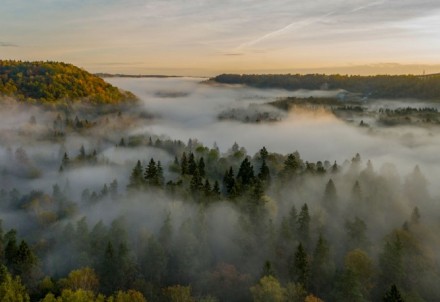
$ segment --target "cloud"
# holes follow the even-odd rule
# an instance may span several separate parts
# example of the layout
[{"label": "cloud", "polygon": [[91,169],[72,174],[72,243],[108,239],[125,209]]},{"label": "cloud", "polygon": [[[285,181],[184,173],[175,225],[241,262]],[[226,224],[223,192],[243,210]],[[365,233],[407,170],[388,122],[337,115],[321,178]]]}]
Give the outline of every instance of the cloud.
[{"label": "cloud", "polygon": [[[239,65],[272,68],[277,65],[302,67],[312,61],[316,67],[350,63],[361,64],[373,62],[395,60],[402,63],[427,62],[434,63],[440,48],[433,21],[425,22],[415,20],[431,16],[435,21],[440,10],[440,2],[430,0],[405,0],[399,1],[367,0],[298,1],[276,0],[270,2],[259,0],[215,1],[140,0],[116,1],[98,1],[88,2],[36,0],[29,4],[24,1],[13,1],[7,0],[0,12],[0,28],[8,28],[7,35],[1,36],[5,41],[12,40],[19,45],[32,45],[36,47],[4,50],[6,56],[21,58],[50,59],[73,62],[86,68],[100,64],[116,71],[119,67],[104,62],[120,62],[121,56],[130,57],[131,62],[139,62],[151,68],[205,68],[216,69],[227,67],[229,54],[248,54]],[[136,66],[126,66],[127,72],[134,72]],[[325,56],[318,48],[325,47]],[[399,48],[398,54],[391,49]]]},{"label": "cloud", "polygon": [[243,49],[257,44],[273,37],[277,36],[296,30],[300,29],[313,24],[321,21],[335,13],[331,12],[315,18],[311,18],[300,21],[295,21],[281,28],[268,33],[261,36],[248,42],[246,42],[238,46],[237,49]]}]

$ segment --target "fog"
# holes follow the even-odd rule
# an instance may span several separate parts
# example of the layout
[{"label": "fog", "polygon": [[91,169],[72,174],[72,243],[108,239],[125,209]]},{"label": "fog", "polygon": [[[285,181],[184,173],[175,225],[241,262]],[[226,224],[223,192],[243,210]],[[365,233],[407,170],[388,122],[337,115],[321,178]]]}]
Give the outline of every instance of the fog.
[{"label": "fog", "polygon": [[[293,280],[286,268],[300,241],[310,256],[321,233],[330,242],[332,259],[337,268],[335,276],[345,269],[344,258],[354,247],[364,249],[372,259],[375,270],[383,269],[381,262],[384,242],[394,231],[409,230],[417,235],[420,261],[434,268],[416,272],[424,281],[404,291],[408,294],[430,288],[424,299],[440,297],[434,286],[423,283],[432,273],[437,281],[440,243],[435,235],[440,229],[438,217],[440,190],[436,182],[440,174],[438,151],[440,147],[440,130],[438,126],[364,127],[338,119],[331,111],[321,108],[297,109],[282,113],[280,121],[250,123],[219,119],[220,114],[228,110],[273,110],[266,103],[285,97],[335,97],[342,91],[289,91],[214,84],[200,78],[109,78],[110,83],[137,95],[139,102],[115,108],[84,108],[77,106],[62,109],[26,106],[9,99],[0,114],[0,214],[5,230],[17,229],[19,238],[28,240],[40,258],[37,276],[65,277],[71,270],[90,265],[105,279],[101,264],[107,255],[107,241],[117,247],[125,243],[137,274],[127,276],[128,288],[135,287],[152,301],[161,301],[151,288],[178,284],[191,285],[199,297],[214,293],[220,301],[250,301],[249,287],[259,280],[264,262],[269,260],[283,285]],[[259,152],[264,145],[269,153],[267,163],[273,180],[266,183],[260,201],[264,210],[251,212],[254,191],[242,185],[240,194],[233,196],[224,181],[224,171],[232,168],[236,177],[245,157],[249,159],[256,175],[262,164],[262,156]],[[218,180],[220,187],[219,197],[203,197],[192,188],[196,176],[182,173],[183,152],[205,159],[208,188]],[[310,209],[310,234],[304,239],[300,233],[286,235],[283,230],[287,222],[297,233],[292,211],[293,206],[299,212],[305,203]],[[379,108],[436,107],[435,103],[422,103],[415,100],[378,100],[362,104],[373,112]],[[227,265],[233,265],[241,282],[237,293],[232,289],[218,290],[215,277]],[[159,185],[148,185],[143,177],[151,159],[161,163],[164,181]],[[354,243],[347,235],[347,224],[360,218],[366,227],[362,234],[367,239]],[[159,281],[150,276],[148,256],[166,263]],[[295,155],[298,172],[286,177],[287,153]],[[142,186],[133,190],[133,174],[138,160],[142,166]],[[382,274],[376,273],[377,285],[369,298],[383,295]],[[414,215],[415,206],[420,210],[423,223],[419,225]],[[338,302],[333,293],[323,290],[322,296]],[[102,285],[101,290],[108,294],[116,289]],[[166,239],[167,219],[170,226],[170,238]],[[328,189],[330,180],[334,183],[333,193]],[[37,291],[38,286],[27,283],[31,290]],[[160,253],[152,249],[157,245],[159,241]]]},{"label": "fog", "polygon": [[[328,160],[342,162],[357,153],[362,154],[363,158],[370,159],[378,166],[390,162],[398,165],[401,173],[406,174],[417,164],[432,180],[440,175],[440,165],[436,164],[436,151],[440,146],[440,129],[426,129],[418,127],[406,127],[370,130],[358,128],[343,122],[326,112],[291,112],[286,119],[276,123],[265,123],[249,124],[232,121],[219,120],[216,116],[224,110],[230,108],[240,108],[253,104],[263,104],[284,97],[328,97],[335,96],[342,91],[288,91],[272,89],[255,89],[241,86],[204,84],[205,79],[195,78],[142,79],[110,78],[109,82],[119,87],[133,92],[141,99],[144,109],[159,117],[151,124],[132,131],[137,134],[152,133],[186,141],[194,137],[209,147],[216,143],[223,152],[237,142],[253,155],[264,145],[270,151],[284,154],[297,151],[308,161]],[[428,107],[439,108],[437,103],[417,102],[413,100],[377,100],[368,105],[369,109],[409,107],[418,108]],[[166,91],[175,97],[158,97],[158,92]],[[440,191],[435,185],[429,188],[439,195]]]}]

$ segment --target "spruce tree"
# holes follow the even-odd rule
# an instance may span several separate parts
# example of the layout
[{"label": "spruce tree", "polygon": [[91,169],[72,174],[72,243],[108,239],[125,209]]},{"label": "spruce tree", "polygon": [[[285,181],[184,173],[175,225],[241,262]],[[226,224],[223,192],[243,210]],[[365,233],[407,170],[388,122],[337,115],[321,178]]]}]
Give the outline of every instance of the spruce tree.
[{"label": "spruce tree", "polygon": [[213,195],[218,197],[221,194],[219,184],[217,180],[216,180],[214,184],[212,189],[212,193]]},{"label": "spruce tree", "polygon": [[181,159],[181,166],[180,164],[181,170],[181,175],[185,175],[188,174],[188,163],[187,156],[185,152],[183,152]]},{"label": "spruce tree", "polygon": [[206,173],[205,170],[205,166],[204,159],[202,156],[199,160],[198,164],[198,168],[199,174],[202,178],[205,177]]},{"label": "spruce tree", "polygon": [[195,159],[194,154],[191,152],[189,156],[188,163],[188,174],[193,175],[197,169],[197,165]]},{"label": "spruce tree", "polygon": [[301,242],[298,246],[294,255],[293,263],[291,264],[290,271],[290,276],[292,280],[298,283],[302,284],[305,289],[308,289],[309,284],[310,270],[308,258],[307,254]]},{"label": "spruce tree", "polygon": [[251,184],[254,180],[254,174],[253,167],[250,162],[248,158],[246,157],[242,162],[240,166],[239,170],[237,174],[237,180],[243,190],[246,190]]},{"label": "spruce tree", "polygon": [[284,162],[284,166],[281,172],[281,174],[283,177],[288,179],[289,178],[293,177],[296,173],[299,167],[299,163],[298,160],[294,154],[289,154]]},{"label": "spruce tree", "polygon": [[153,158],[151,158],[149,163],[145,171],[144,176],[145,179],[147,183],[148,184],[152,186],[157,186],[158,184],[158,170],[155,162]]},{"label": "spruce tree", "polygon": [[298,233],[300,237],[300,239],[307,247],[309,243],[310,229],[310,217],[307,204],[304,204],[301,209],[300,213],[298,217],[298,223],[297,221],[298,227]]},{"label": "spruce tree", "polygon": [[83,145],[81,145],[78,158],[81,160],[84,160],[86,158],[86,154],[85,149]]},{"label": "spruce tree", "polygon": [[323,205],[328,212],[331,213],[335,213],[337,210],[337,194],[335,185],[332,179],[329,179],[329,180],[326,185],[324,194],[323,199]]},{"label": "spruce tree", "polygon": [[229,197],[232,197],[234,189],[235,189],[235,179],[233,169],[234,168],[230,167],[229,170],[226,171],[223,180],[223,184],[226,192]]},{"label": "spruce tree", "polygon": [[404,301],[399,291],[396,286],[396,285],[393,284],[389,290],[389,291],[386,292],[383,299],[383,302],[404,302]]},{"label": "spruce tree", "polygon": [[136,166],[134,167],[130,176],[130,180],[128,186],[126,186],[130,189],[139,189],[143,186],[144,182],[143,173],[143,168],[141,163],[140,160],[138,160]]},{"label": "spruce tree", "polygon": [[158,186],[163,186],[165,182],[165,180],[162,166],[160,161],[158,161],[157,164],[157,182]]},{"label": "spruce tree", "polygon": [[262,181],[267,184],[270,182],[270,172],[269,168],[266,163],[266,160],[264,159],[263,158],[262,163],[260,169],[260,171],[258,175],[258,178]]}]

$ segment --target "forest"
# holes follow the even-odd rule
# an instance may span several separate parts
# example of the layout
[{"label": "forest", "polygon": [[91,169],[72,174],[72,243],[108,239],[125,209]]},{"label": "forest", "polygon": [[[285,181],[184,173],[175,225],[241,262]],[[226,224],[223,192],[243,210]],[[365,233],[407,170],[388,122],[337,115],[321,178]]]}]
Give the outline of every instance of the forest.
[{"label": "forest", "polygon": [[106,82],[100,78],[89,73],[73,65],[60,62],[40,61],[31,62],[25,61],[0,60],[0,94],[24,101],[42,104],[40,103],[57,104],[80,100],[93,103],[107,103],[112,104],[135,99],[134,95],[128,92],[122,91]]},{"label": "forest", "polygon": [[[0,301],[102,301],[217,302],[226,301],[308,301],[440,301],[439,233],[440,229],[438,194],[432,187],[435,183],[435,169],[426,171],[428,165],[411,157],[391,158],[370,160],[363,153],[371,154],[360,142],[386,135],[388,146],[394,144],[388,132],[370,133],[366,130],[339,122],[331,111],[321,114],[297,113],[284,121],[254,124],[216,120],[221,100],[215,98],[225,95],[228,109],[232,98],[277,102],[276,96],[258,96],[259,90],[243,88],[211,88],[194,80],[170,79],[134,79],[142,90],[155,86],[144,99],[154,99],[152,103],[109,104],[96,107],[80,103],[67,106],[46,108],[19,101],[3,100],[0,124]],[[168,129],[154,126],[171,124],[180,120],[184,122],[175,126],[184,130],[207,128],[208,134],[217,133],[216,140],[223,138],[212,124],[225,128],[227,138],[240,130],[257,132],[274,127],[286,127],[287,132],[279,137],[290,151],[284,152],[267,136],[260,134],[254,138],[259,147],[250,151],[239,141],[225,147],[224,141],[210,145],[196,138],[184,139],[178,135],[169,136],[161,134]],[[426,156],[428,163],[435,167],[435,156],[432,152],[436,136],[428,129],[431,142],[425,150],[413,146],[425,146],[403,131],[396,148]],[[354,131],[358,151],[341,160],[342,147],[350,151],[347,131]],[[340,151],[327,151],[328,142],[322,134],[327,127],[338,145],[342,145]],[[384,114],[414,114],[438,110],[394,110],[382,108]],[[324,152],[320,153],[305,149],[300,136]],[[198,121],[187,117],[203,114],[213,119]],[[324,97],[316,97],[324,105],[333,103]],[[189,101],[199,98],[197,112]],[[308,120],[318,124],[318,137]],[[126,90],[133,79],[123,79]],[[167,120],[165,113],[171,113],[172,120]],[[409,136],[411,144],[402,141]],[[304,122],[308,130],[302,134]],[[165,108],[161,117],[158,108]]]},{"label": "forest", "polygon": [[245,74],[241,75],[235,74],[222,74],[210,79],[210,81],[226,84],[241,84],[261,88],[278,88],[290,90],[306,89],[311,90],[335,90],[342,89],[354,93],[359,93],[363,97],[373,99],[383,98],[394,99],[403,99],[407,98],[430,100],[438,100],[440,96],[440,75],[425,75],[421,76],[415,75],[383,75],[367,76],[345,75],[305,74],[307,75],[293,74],[275,74],[259,75]]},{"label": "forest", "polygon": [[[0,232],[2,271],[0,297],[20,296],[25,301],[155,301],[377,301],[434,301],[440,298],[437,285],[440,280],[437,251],[440,243],[436,235],[439,230],[438,206],[427,191],[427,181],[418,167],[403,179],[399,178],[398,167],[388,163],[377,169],[372,162],[363,160],[359,154],[342,163],[324,161],[306,162],[299,153],[281,154],[271,152],[264,147],[253,156],[236,143],[224,154],[217,147],[209,148],[195,140],[184,142],[156,137],[127,136],[114,143],[119,152],[128,152],[131,148],[145,147],[166,152],[174,159],[164,162],[157,158],[141,157],[130,167],[126,180],[103,183],[100,191],[85,187],[76,200],[68,183],[54,183],[51,191],[34,190],[23,192],[8,186],[14,177],[24,180],[40,177],[38,173],[29,173],[39,165],[29,158],[25,148],[8,149],[3,163],[1,201],[2,214],[14,213],[16,226],[9,219],[8,227]],[[61,180],[72,170],[99,165],[116,165],[111,160],[81,146],[78,150],[67,150],[60,154],[56,172]],[[113,219],[95,217],[97,209],[120,213]]]}]

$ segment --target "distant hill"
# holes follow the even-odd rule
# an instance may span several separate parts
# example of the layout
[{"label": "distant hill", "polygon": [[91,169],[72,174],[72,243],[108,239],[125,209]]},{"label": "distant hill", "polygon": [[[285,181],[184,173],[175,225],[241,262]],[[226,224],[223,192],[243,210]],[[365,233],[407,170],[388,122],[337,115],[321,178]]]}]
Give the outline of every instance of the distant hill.
[{"label": "distant hill", "polygon": [[13,97],[23,101],[49,103],[62,103],[68,101],[82,101],[90,103],[105,104],[113,104],[136,99],[132,93],[121,90],[107,83],[101,78],[73,65],[59,62],[27,62],[7,60],[0,60],[0,95]]},{"label": "distant hill", "polygon": [[343,89],[355,93],[359,93],[363,97],[375,99],[382,98],[396,99],[411,98],[440,101],[440,74],[435,74],[426,76],[410,75],[388,75],[366,76],[333,75],[315,74],[302,75],[296,74],[277,74],[255,75],[245,74],[241,75],[233,74],[222,74],[209,80],[219,83],[228,84],[240,84],[260,88],[277,88],[291,90],[305,89],[314,90],[328,90]]},{"label": "distant hill", "polygon": [[167,75],[153,75],[155,74],[147,75],[141,74],[137,75],[127,74],[121,74],[101,73],[96,73],[95,75],[100,77],[103,78],[112,78],[116,77],[129,78],[180,78],[183,76]]}]

